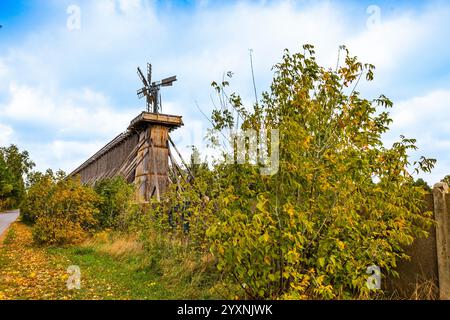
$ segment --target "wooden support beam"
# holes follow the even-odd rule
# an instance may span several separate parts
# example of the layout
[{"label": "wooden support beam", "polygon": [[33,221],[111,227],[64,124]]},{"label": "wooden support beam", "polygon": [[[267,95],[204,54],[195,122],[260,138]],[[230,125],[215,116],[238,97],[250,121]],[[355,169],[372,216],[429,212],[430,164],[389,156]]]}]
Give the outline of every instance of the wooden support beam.
[{"label": "wooden support beam", "polygon": [[187,180],[184,175],[183,172],[182,168],[180,167],[173,156],[173,155],[169,147],[169,159],[171,160],[172,164],[178,171],[185,182],[187,182]]},{"label": "wooden support beam", "polygon": [[190,171],[189,167],[185,162],[181,154],[178,150],[171,138],[172,137],[168,136],[168,139],[171,144],[174,148],[181,160],[183,164],[186,168],[187,172],[188,172],[191,178],[195,178],[194,177],[191,171]]},{"label": "wooden support beam", "polygon": [[158,173],[156,165],[156,156],[154,147],[152,139],[150,139],[150,145],[152,153],[153,167],[153,176],[156,189],[156,196],[158,201],[160,201],[160,194],[158,177]]},{"label": "wooden support beam", "polygon": [[120,173],[124,172],[124,167],[126,167],[130,160],[136,158],[137,154],[137,152],[142,146],[145,142],[145,140],[142,140],[136,145],[125,160],[124,160],[119,168],[118,173]]}]

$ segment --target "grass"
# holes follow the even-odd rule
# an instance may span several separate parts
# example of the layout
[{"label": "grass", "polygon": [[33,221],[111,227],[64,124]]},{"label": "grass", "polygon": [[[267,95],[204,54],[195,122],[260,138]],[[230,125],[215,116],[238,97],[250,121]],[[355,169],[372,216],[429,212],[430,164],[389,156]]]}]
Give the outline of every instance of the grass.
[{"label": "grass", "polygon": [[[0,240],[0,300],[7,299],[95,300],[162,299],[200,299],[223,298],[214,294],[212,290],[217,282],[217,274],[214,261],[210,255],[198,256],[186,249],[186,243],[183,239],[171,238],[153,233],[149,234],[144,244],[134,236],[103,231],[78,246],[56,247],[37,246],[33,243],[30,227],[20,222],[15,222]],[[416,282],[414,293],[409,296],[394,294],[390,296],[382,295],[376,299],[436,299],[438,290],[434,281]],[[81,273],[81,288],[77,290],[67,290],[67,283],[69,276],[68,270],[69,266],[79,266]]]},{"label": "grass", "polygon": [[[132,236],[101,233],[81,245],[66,247],[42,247],[33,245],[30,228],[22,223],[15,223],[6,236],[0,251],[0,299],[193,299],[202,299],[217,298],[209,292],[214,283],[213,262],[206,256],[197,258],[181,252],[167,251],[158,244],[151,245],[151,250],[145,249],[138,239]],[[68,291],[66,283],[69,276],[67,268],[73,265],[79,266],[81,273],[81,289]]]},{"label": "grass", "polygon": [[74,247],[70,248],[50,248],[47,250],[50,256],[59,260],[68,259],[72,265],[80,266],[82,283],[80,290],[75,292],[74,298],[79,299],[167,299],[172,297],[171,293],[164,289],[164,286],[159,282],[159,278],[152,273],[150,269],[146,268],[138,258],[131,259],[118,260],[107,254],[98,251],[92,247]]},{"label": "grass", "polygon": [[436,281],[428,280],[424,280],[420,281],[416,281],[416,282],[413,294],[410,296],[410,300],[437,300],[439,296],[439,288],[436,284]]},{"label": "grass", "polygon": [[12,243],[16,237],[16,233],[15,228],[9,228],[7,232],[5,237],[3,241],[3,244],[7,245]]}]

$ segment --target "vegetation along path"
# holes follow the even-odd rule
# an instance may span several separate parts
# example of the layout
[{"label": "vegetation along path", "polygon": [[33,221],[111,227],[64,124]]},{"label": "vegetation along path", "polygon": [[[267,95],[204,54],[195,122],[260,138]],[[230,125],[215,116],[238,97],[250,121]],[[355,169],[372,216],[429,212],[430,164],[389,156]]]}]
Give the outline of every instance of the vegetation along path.
[{"label": "vegetation along path", "polygon": [[[63,300],[76,299],[159,299],[206,298],[200,292],[187,292],[168,283],[155,269],[148,265],[147,261],[135,249],[132,256],[116,255],[118,243],[112,243],[112,246],[91,241],[78,246],[62,247],[52,247],[38,246],[33,243],[31,229],[21,222],[14,222],[0,241],[0,300],[19,299],[59,299]],[[81,273],[81,288],[77,290],[68,290],[67,283],[69,276],[67,269],[73,265],[79,266]]]}]

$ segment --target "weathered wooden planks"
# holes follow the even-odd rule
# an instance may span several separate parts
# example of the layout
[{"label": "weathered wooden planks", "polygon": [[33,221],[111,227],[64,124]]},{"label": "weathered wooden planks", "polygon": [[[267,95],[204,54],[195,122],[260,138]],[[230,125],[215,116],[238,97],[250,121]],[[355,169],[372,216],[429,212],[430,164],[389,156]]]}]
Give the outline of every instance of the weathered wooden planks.
[{"label": "weathered wooden planks", "polygon": [[121,175],[130,182],[134,182],[137,186],[136,199],[140,202],[145,202],[149,200],[152,194],[158,198],[166,191],[169,183],[168,173],[169,169],[169,132],[183,125],[182,118],[177,116],[144,112],[131,121],[127,131],[118,136],[71,173],[71,176],[79,175],[83,183],[92,185],[99,180]]}]

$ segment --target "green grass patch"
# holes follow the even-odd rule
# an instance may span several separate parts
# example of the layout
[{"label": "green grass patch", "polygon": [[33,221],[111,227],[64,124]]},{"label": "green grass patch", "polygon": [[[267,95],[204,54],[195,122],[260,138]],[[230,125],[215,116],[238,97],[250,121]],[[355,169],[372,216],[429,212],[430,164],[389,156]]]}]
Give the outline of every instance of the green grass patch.
[{"label": "green grass patch", "polygon": [[150,270],[143,267],[138,259],[119,260],[114,258],[107,254],[98,252],[93,248],[74,247],[72,248],[48,248],[48,253],[60,261],[70,261],[71,265],[76,265],[80,267],[81,275],[81,290],[73,290],[73,298],[80,299],[170,299],[170,296],[158,282],[158,279]]},{"label": "green grass patch", "polygon": [[[81,289],[71,291],[71,299],[131,299],[135,300],[160,299],[205,299],[218,298],[211,294],[209,289],[213,284],[214,278],[193,268],[185,268],[182,262],[170,257],[152,257],[150,252],[145,251],[129,255],[115,256],[107,251],[108,247],[114,245],[92,243],[86,245],[70,247],[53,247],[47,248],[47,252],[53,259],[55,264],[75,265],[80,267],[81,275]],[[174,272],[168,275],[167,272]],[[168,270],[168,266],[173,269]]]},{"label": "green grass patch", "polygon": [[16,232],[14,226],[11,226],[8,230],[6,235],[3,241],[4,246],[5,245],[8,245],[12,243],[16,237]]},{"label": "green grass patch", "polygon": [[[206,299],[221,298],[212,294],[210,288],[214,287],[217,280],[217,274],[214,261],[210,255],[198,256],[191,254],[187,246],[178,241],[162,237],[157,240],[146,238],[143,244],[135,235],[112,233],[108,231],[100,232],[83,244],[71,246],[45,246],[33,244],[31,228],[21,223],[13,225],[4,237],[5,244],[0,247],[0,299],[104,300],[189,299]],[[79,266],[81,274],[81,288],[69,290],[67,284],[73,275],[68,269],[72,266]]]}]

